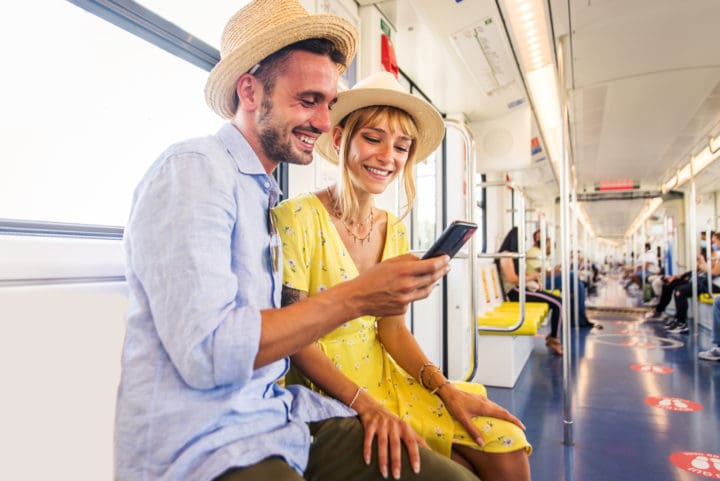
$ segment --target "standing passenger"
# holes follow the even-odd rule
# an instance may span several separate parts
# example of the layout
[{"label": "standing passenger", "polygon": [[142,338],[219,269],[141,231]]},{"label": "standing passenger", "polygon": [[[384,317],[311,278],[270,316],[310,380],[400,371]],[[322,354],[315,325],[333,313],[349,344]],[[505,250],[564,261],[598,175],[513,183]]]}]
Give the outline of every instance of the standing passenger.
[{"label": "standing passenger", "polygon": [[[223,33],[221,59],[209,75],[205,98],[214,111],[230,121],[214,135],[182,142],[167,149],[151,167],[136,190],[125,238],[129,295],[128,324],[122,359],[122,376],[118,394],[115,448],[115,479],[124,481],[299,480],[381,480],[378,459],[362,462],[363,430],[353,411],[338,402],[296,386],[286,389],[278,384],[290,364],[287,357],[348,320],[368,312],[381,316],[402,314],[413,300],[425,297],[449,268],[447,256],[422,262],[409,255],[380,264],[354,280],[293,306],[279,309],[282,277],[279,240],[268,212],[279,197],[279,189],[271,174],[280,162],[309,164],[317,137],[329,129],[329,110],[335,100],[338,72],[354,55],[357,34],[348,22],[332,15],[309,15],[297,0],[256,0],[231,17]],[[426,449],[411,443],[402,458],[402,480],[475,479],[468,471]]]},{"label": "standing passenger", "polygon": [[[402,177],[408,202],[404,214],[410,212],[415,194],[413,173],[416,160],[423,160],[435,150],[444,137],[444,121],[430,104],[407,93],[390,73],[384,72],[370,76],[348,91],[340,94],[331,114],[331,134],[324,134],[317,143],[319,152],[339,165],[339,182],[317,192],[286,201],[274,210],[283,243],[285,265],[284,274],[283,305],[323,294],[326,289],[362,275],[382,260],[409,251],[404,222],[391,213],[375,207],[375,198],[384,192],[397,178]],[[373,441],[376,436],[382,465],[399,457],[402,443],[412,445],[418,433],[430,447],[472,469],[484,481],[529,480],[528,444],[520,421],[488,398],[484,386],[471,383],[452,383],[430,362],[407,327],[403,316],[380,316],[364,313],[292,356],[294,368],[287,382],[299,382],[321,391],[356,409],[365,428],[365,458],[369,459]]]}]

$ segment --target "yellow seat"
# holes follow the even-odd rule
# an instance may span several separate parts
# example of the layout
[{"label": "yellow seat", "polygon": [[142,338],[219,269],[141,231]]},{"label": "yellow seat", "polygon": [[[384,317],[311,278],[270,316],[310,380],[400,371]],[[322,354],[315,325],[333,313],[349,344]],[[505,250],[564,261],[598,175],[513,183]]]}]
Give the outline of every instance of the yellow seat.
[{"label": "yellow seat", "polygon": [[713,304],[714,297],[718,296],[719,294],[714,294],[711,296],[708,292],[704,292],[699,295],[699,299],[700,303],[713,305],[711,304]]},{"label": "yellow seat", "polygon": [[[549,308],[547,304],[535,302],[526,302],[525,318],[522,325],[516,330],[504,332],[500,331],[481,331],[483,335],[535,335],[547,315]],[[478,316],[478,326],[481,330],[483,326],[508,328],[516,324],[519,319],[520,314],[519,303],[515,302],[503,302],[494,309],[487,312],[482,315]]]}]

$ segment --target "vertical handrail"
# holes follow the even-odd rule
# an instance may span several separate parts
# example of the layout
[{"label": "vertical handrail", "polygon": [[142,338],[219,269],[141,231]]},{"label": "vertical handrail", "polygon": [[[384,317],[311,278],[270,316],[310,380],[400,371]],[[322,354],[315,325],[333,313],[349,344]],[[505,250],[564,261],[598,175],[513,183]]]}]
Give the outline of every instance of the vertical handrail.
[{"label": "vertical handrail", "polygon": [[[477,270],[477,262],[475,236],[471,236],[468,242],[469,262],[468,284],[471,294],[470,304],[471,320],[471,343],[472,351],[470,371],[465,375],[465,382],[473,379],[477,371],[478,361],[478,335],[476,327],[478,315],[479,301],[476,284]],[[474,220],[475,196],[476,156],[476,150],[474,137],[464,123],[451,119],[445,119],[445,126],[452,128],[459,132],[466,144],[465,155],[465,167],[467,192],[466,197],[466,218]]]},{"label": "vertical handrail", "polygon": [[691,274],[692,296],[692,306],[694,331],[694,337],[698,337],[698,315],[699,311],[698,300],[698,285],[697,281],[698,277],[697,266],[697,240],[698,234],[696,220],[696,185],[694,175],[691,167],[690,194],[690,202],[688,202],[690,239],[688,243],[691,254],[689,259]]},{"label": "vertical handrail", "polygon": [[708,221],[706,232],[706,250],[705,257],[706,261],[707,291],[712,297],[712,238],[711,233],[710,222]]},{"label": "vertical handrail", "polygon": [[[569,127],[568,121],[569,105],[565,83],[564,51],[568,36],[562,35],[556,52],[558,67],[559,91],[561,103],[562,128],[561,133],[561,151],[560,200],[562,246],[561,251],[561,282],[563,286],[569,286],[569,198],[570,190]],[[568,446],[573,445],[573,422],[572,407],[573,401],[570,363],[571,361],[569,335],[569,289],[561,289],[562,303],[563,339],[562,343],[564,352],[563,365],[563,443]]]},{"label": "vertical handrail", "polygon": [[571,269],[573,274],[572,279],[572,285],[570,293],[573,294],[572,299],[572,306],[574,317],[574,323],[576,330],[579,329],[579,297],[578,293],[579,285],[579,269],[580,265],[579,260],[579,239],[578,230],[579,218],[577,210],[577,196],[574,190],[572,192],[572,231],[572,265]]},{"label": "vertical handrail", "polygon": [[[525,214],[525,199],[521,189],[510,183],[503,181],[497,182],[485,182],[478,184],[478,186],[489,187],[512,187],[514,192],[518,197],[518,252],[514,254],[504,253],[489,254],[477,253],[476,258],[509,258],[518,259],[518,285],[520,310],[519,317],[515,324],[506,328],[496,326],[478,325],[476,329],[477,332],[512,332],[517,330],[521,327],[525,320],[526,312],[526,253]],[[475,312],[475,317],[477,320],[479,312]]]},{"label": "vertical handrail", "polygon": [[547,271],[546,266],[547,254],[546,256],[547,243],[546,238],[547,228],[547,224],[546,220],[543,216],[540,221],[540,234],[541,238],[540,242],[541,256],[540,254],[541,270],[541,281],[540,285],[542,290],[546,290],[546,273]]},{"label": "vertical handrail", "polygon": [[644,302],[644,296],[646,281],[646,275],[645,262],[647,237],[646,228],[647,219],[641,223],[641,244],[643,253],[640,259],[640,263],[641,275],[640,273],[641,281],[641,297]]}]

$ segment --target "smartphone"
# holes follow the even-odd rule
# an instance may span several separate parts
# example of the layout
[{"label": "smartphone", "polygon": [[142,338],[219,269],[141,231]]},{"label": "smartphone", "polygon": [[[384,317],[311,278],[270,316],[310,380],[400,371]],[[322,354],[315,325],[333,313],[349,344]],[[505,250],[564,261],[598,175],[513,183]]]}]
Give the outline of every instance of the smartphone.
[{"label": "smartphone", "polygon": [[453,258],[477,229],[477,224],[467,221],[456,220],[449,225],[422,257],[424,259],[430,258],[445,254]]}]

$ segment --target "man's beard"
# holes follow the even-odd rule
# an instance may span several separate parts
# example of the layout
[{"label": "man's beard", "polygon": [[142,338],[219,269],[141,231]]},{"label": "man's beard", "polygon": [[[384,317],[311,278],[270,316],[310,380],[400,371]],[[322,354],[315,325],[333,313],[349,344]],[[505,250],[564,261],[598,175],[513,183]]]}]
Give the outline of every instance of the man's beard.
[{"label": "man's beard", "polygon": [[[293,164],[299,164],[303,165],[309,163],[304,158],[302,154],[293,149],[291,144],[293,134],[280,127],[272,125],[273,117],[270,115],[272,111],[272,104],[264,99],[258,117],[258,125],[260,130],[259,134],[261,146],[266,156],[275,163],[286,162]],[[287,139],[283,145],[282,141],[283,138]]]}]

